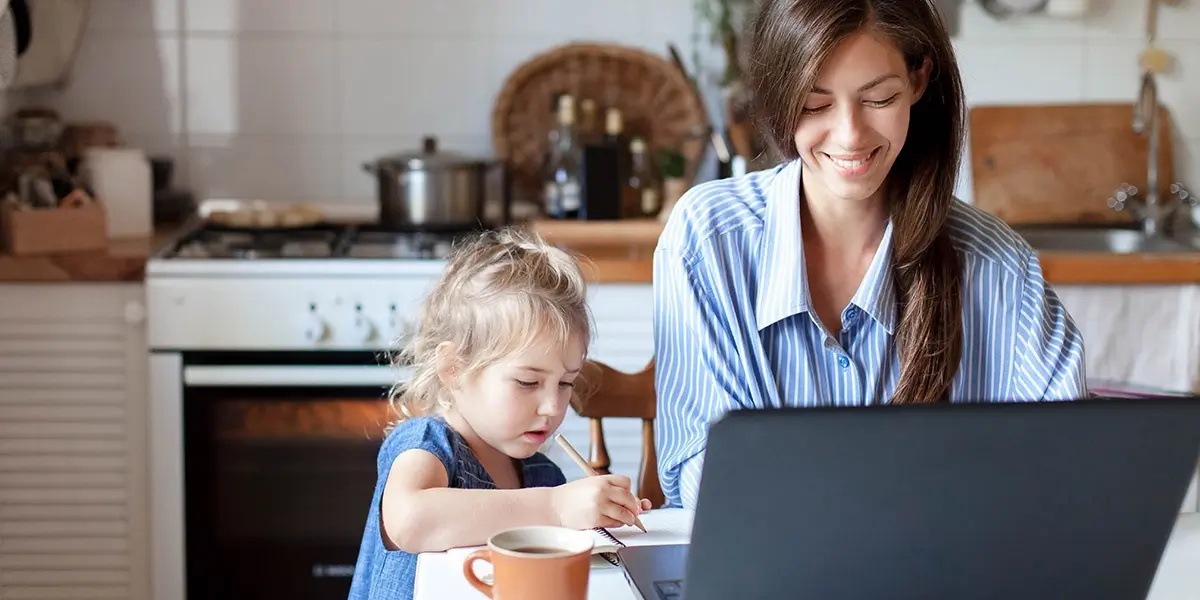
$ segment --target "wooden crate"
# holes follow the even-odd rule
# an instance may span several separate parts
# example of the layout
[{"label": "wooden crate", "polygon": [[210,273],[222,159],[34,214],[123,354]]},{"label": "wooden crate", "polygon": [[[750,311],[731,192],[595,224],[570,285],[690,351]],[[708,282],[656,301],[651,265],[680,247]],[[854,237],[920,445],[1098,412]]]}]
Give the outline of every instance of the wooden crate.
[{"label": "wooden crate", "polygon": [[8,253],[15,256],[41,255],[100,250],[108,248],[107,223],[104,207],[98,201],[83,206],[34,209],[21,209],[8,203],[2,208],[4,246]]}]

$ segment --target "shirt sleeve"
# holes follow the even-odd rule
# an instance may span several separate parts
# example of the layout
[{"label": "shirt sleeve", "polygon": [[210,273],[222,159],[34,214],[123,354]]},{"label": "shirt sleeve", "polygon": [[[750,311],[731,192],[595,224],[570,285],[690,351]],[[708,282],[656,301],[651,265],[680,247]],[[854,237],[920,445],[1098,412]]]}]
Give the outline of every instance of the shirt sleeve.
[{"label": "shirt sleeve", "polygon": [[653,265],[653,312],[657,407],[655,434],[659,463],[659,475],[667,506],[695,507],[709,424],[727,411],[751,405],[744,395],[741,372],[729,325],[723,319],[714,296],[706,292],[682,259],[661,248],[655,253]]},{"label": "shirt sleeve", "polygon": [[1044,279],[1042,269],[1036,253],[1030,251],[1027,258],[1022,295],[1018,309],[1016,359],[1012,396],[1025,401],[1070,400],[1083,398],[1087,396],[1084,343],[1082,336],[1075,323],[1056,293]]},{"label": "shirt sleeve", "polygon": [[386,481],[394,460],[405,451],[413,449],[423,450],[435,456],[445,468],[450,487],[454,486],[456,471],[456,464],[448,425],[428,417],[418,417],[398,424],[390,433],[381,448],[378,463],[380,481]]}]

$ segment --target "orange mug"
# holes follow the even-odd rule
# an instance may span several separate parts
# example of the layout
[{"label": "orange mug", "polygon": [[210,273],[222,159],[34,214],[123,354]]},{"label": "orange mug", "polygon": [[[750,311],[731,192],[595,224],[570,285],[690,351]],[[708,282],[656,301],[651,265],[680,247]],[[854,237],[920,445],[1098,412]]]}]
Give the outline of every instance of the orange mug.
[{"label": "orange mug", "polygon": [[[533,526],[510,529],[495,534],[488,540],[487,548],[476,550],[463,560],[463,574],[470,584],[489,598],[496,600],[586,600],[590,568],[590,557],[594,543],[590,533],[566,528],[550,526]],[[482,582],[474,571],[476,561],[489,562],[493,567],[492,585]]]}]

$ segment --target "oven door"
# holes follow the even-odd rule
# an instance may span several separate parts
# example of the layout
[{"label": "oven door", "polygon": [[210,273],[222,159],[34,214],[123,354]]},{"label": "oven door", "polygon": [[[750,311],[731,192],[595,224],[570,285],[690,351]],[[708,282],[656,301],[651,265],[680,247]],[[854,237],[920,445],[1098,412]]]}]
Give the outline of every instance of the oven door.
[{"label": "oven door", "polygon": [[407,372],[388,365],[372,352],[306,352],[302,353],[184,354],[182,363],[186,582],[188,600],[258,598],[343,599],[347,596],[377,475],[376,457],[389,417],[387,392]]}]

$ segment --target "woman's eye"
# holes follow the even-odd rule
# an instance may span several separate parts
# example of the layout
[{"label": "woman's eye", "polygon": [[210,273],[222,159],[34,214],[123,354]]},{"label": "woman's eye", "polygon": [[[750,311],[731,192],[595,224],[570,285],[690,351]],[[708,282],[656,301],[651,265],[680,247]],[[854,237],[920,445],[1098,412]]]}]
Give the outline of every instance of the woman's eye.
[{"label": "woman's eye", "polygon": [[867,105],[878,108],[885,107],[893,103],[899,95],[899,93],[897,93],[888,98],[882,100],[868,101],[864,101]]},{"label": "woman's eye", "polygon": [[829,105],[823,105],[825,106],[811,107],[803,107],[802,114],[816,114],[823,111],[829,107]]},{"label": "woman's eye", "polygon": [[524,388],[532,389],[537,387],[537,381],[528,381],[516,379],[517,384]]},{"label": "woman's eye", "polygon": [[575,386],[574,382],[570,382],[564,381],[559,383],[559,386],[562,387],[571,388],[575,387]]}]

